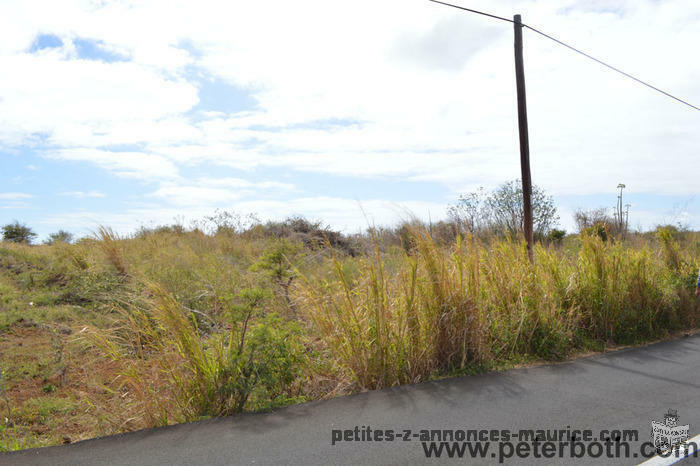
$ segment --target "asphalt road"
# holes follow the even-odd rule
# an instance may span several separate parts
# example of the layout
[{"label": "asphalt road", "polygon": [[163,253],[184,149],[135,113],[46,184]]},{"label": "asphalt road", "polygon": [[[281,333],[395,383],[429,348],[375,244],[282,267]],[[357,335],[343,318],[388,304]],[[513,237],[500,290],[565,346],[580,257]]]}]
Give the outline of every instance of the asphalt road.
[{"label": "asphalt road", "polygon": [[[602,429],[634,429],[639,431],[639,440],[630,444],[630,455],[639,454],[641,444],[650,440],[650,420],[662,420],[669,409],[677,409],[679,425],[690,424],[690,438],[700,433],[700,334],[643,347],[622,350],[564,363],[462,377],[359,394],[352,396],[294,406],[269,413],[253,414],[148,430],[80,442],[71,445],[21,451],[0,455],[1,464],[92,465],[136,464],[142,465],[189,464],[420,464],[461,461],[447,458],[427,458],[420,440],[412,435],[423,429],[491,429],[515,431],[521,429],[590,429],[596,437]],[[572,459],[570,450],[563,450],[564,458],[535,458],[532,449],[527,457],[517,458],[517,451],[505,464],[635,464],[645,460],[641,456],[624,458],[590,457]],[[355,426],[370,426],[373,437],[378,429],[394,429],[395,441],[340,441],[332,445],[333,430],[354,430]],[[476,464],[497,463],[499,444],[491,442],[485,458],[465,460]],[[404,430],[411,430],[411,441],[403,441]],[[504,453],[508,453],[506,444],[501,444]]]}]

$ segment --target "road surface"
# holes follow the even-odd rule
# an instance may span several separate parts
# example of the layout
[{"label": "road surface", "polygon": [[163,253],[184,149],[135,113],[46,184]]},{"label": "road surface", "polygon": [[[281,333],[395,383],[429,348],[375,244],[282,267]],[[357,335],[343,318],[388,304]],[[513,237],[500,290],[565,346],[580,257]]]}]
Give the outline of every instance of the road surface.
[{"label": "road surface", "polygon": [[[421,429],[454,430],[453,435],[472,430],[506,430],[519,434],[520,429],[575,430],[591,430],[596,437],[603,431],[637,430],[639,437],[630,444],[630,457],[607,458],[605,449],[602,457],[594,458],[587,454],[572,461],[571,450],[556,451],[554,458],[535,458],[532,441],[529,452],[506,454],[517,447],[518,439],[507,442],[490,442],[485,457],[466,460],[475,464],[498,463],[499,457],[507,464],[638,464],[646,459],[640,455],[641,444],[650,440],[651,420],[663,421],[669,409],[677,411],[679,425],[689,425],[690,438],[700,433],[700,334],[643,347],[626,349],[563,363],[455,378],[358,394],[351,396],[293,406],[268,413],[251,414],[136,432],[80,442],[71,445],[21,451],[0,455],[0,464],[95,465],[136,464],[142,465],[217,464],[413,464],[456,462],[444,453],[439,459],[427,458],[419,434]],[[410,431],[408,441],[403,441],[406,430]],[[373,441],[360,441],[369,434]],[[380,430],[383,442],[375,438]]]}]

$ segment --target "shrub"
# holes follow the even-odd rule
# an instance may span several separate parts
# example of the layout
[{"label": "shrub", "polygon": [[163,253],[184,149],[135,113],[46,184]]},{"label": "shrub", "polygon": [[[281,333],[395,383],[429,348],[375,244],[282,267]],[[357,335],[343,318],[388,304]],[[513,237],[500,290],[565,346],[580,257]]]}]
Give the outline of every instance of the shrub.
[{"label": "shrub", "polygon": [[50,234],[49,237],[43,243],[49,245],[59,242],[70,244],[73,240],[73,234],[67,231],[63,230],[58,230],[60,231]]},{"label": "shrub", "polygon": [[603,223],[596,223],[589,227],[585,228],[580,232],[585,236],[591,236],[596,237],[603,241],[607,241],[611,236],[611,232],[612,230],[609,224]]},{"label": "shrub", "polygon": [[547,238],[550,242],[559,243],[563,240],[566,235],[566,231],[565,230],[557,229],[552,229],[548,235]]},{"label": "shrub", "polygon": [[20,224],[17,220],[14,223],[8,224],[2,227],[3,241],[18,243],[24,243],[29,244],[38,235],[24,224]]},{"label": "shrub", "polygon": [[352,255],[356,254],[356,250],[348,239],[342,233],[333,230],[319,222],[312,222],[300,216],[290,217],[281,222],[268,222],[262,226],[263,235],[279,238],[284,238],[294,243],[301,242],[306,247],[310,249],[318,249],[329,245]]},{"label": "shrub", "polygon": [[294,279],[297,278],[296,265],[300,256],[302,255],[302,246],[292,243],[283,238],[274,242],[272,246],[268,247],[255,263],[251,266],[250,270],[263,272],[272,282],[275,287],[279,289],[287,305],[293,312],[296,317],[296,306],[290,296],[290,287]]},{"label": "shrub", "polygon": [[599,225],[611,232],[615,231],[615,226],[616,222],[608,213],[608,209],[601,206],[600,208],[588,209],[589,210],[579,209],[574,212],[574,220],[580,233],[597,225]]},{"label": "shrub", "polygon": [[161,365],[172,389],[172,399],[161,398],[156,394],[143,390],[147,374],[123,354],[118,341],[98,332],[94,340],[107,354],[123,363],[124,382],[135,389],[143,406],[150,406],[151,412],[147,413],[155,422],[167,423],[168,417],[158,415],[168,411],[167,405],[172,402],[180,419],[190,421],[206,416],[228,415],[248,409],[256,410],[286,404],[297,399],[292,387],[304,367],[303,347],[300,342],[298,325],[282,320],[273,313],[265,314],[262,310],[265,299],[264,291],[257,289],[246,289],[238,294],[238,303],[229,309],[228,318],[229,329],[209,336],[202,335],[194,315],[182,307],[172,296],[159,286],[149,285],[152,300],[146,313],[133,309],[138,332],[134,333],[140,345],[145,347]]}]

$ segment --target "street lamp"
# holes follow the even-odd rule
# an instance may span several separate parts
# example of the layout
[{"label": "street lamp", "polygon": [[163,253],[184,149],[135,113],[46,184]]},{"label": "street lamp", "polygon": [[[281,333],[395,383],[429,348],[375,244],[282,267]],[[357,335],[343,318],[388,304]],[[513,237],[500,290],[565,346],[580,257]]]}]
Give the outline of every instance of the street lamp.
[{"label": "street lamp", "polygon": [[621,190],[618,197],[617,216],[619,231],[620,235],[624,237],[624,232],[625,234],[624,227],[625,225],[623,213],[622,192],[626,185],[622,183],[618,183],[617,188]]}]

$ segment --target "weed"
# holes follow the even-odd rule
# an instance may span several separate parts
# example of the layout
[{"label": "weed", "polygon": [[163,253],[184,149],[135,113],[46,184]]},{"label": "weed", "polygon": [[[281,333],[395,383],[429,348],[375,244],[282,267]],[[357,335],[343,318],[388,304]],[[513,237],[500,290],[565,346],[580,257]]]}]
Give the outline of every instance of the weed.
[{"label": "weed", "polygon": [[580,351],[602,351],[609,345],[648,341],[697,325],[698,303],[693,295],[700,253],[700,236],[695,232],[665,230],[618,239],[597,234],[572,235],[535,246],[535,266],[531,266],[523,243],[509,238],[460,236],[456,225],[409,222],[396,229],[380,228],[348,237],[301,219],[249,226],[230,216],[219,216],[212,227],[187,229],[181,226],[144,229],[132,237],[121,237],[104,227],[92,239],[33,246],[19,243],[0,243],[0,362],[4,370],[0,402],[8,420],[0,429],[0,448],[5,449],[60,443],[67,433],[76,439],[239,412],[266,409],[306,399],[319,399],[360,390],[504,368],[540,360],[558,360]]}]

